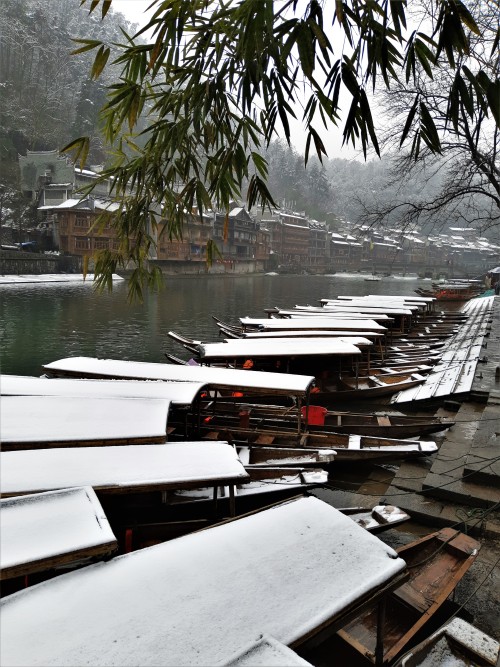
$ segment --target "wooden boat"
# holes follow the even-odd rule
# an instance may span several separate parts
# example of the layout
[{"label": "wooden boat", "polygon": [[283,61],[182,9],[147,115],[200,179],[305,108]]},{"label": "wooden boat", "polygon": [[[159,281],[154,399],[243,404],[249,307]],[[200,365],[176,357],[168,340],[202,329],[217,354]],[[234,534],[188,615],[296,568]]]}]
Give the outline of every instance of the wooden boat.
[{"label": "wooden boat", "polygon": [[344,434],[305,432],[298,435],[296,429],[280,430],[262,428],[258,429],[235,427],[215,429],[212,425],[204,424],[199,427],[205,434],[205,439],[227,441],[237,446],[248,445],[252,447],[265,446],[293,448],[305,448],[335,450],[336,454],[335,459],[336,463],[350,462],[354,461],[367,463],[392,461],[415,457],[431,455],[437,451],[437,444],[432,441],[403,440]]},{"label": "wooden boat", "polygon": [[108,445],[125,445],[165,443],[167,439],[167,420],[171,400],[155,398],[120,398],[109,396],[89,397],[91,396],[25,395],[24,396],[2,396],[2,417],[0,421],[0,437],[3,451],[41,448],[86,447]]},{"label": "wooden boat", "polygon": [[378,505],[370,509],[360,507],[342,508],[338,508],[340,512],[348,516],[359,525],[370,532],[379,532],[393,527],[410,519],[409,515],[399,508],[391,505]]},{"label": "wooden boat", "polygon": [[117,549],[117,540],[110,527],[108,520],[92,487],[74,487],[44,493],[27,495],[21,498],[9,498],[0,500],[0,505],[2,516],[2,557],[0,573],[0,581],[64,567],[86,564],[93,559],[107,557]]},{"label": "wooden boat", "polygon": [[456,301],[466,301],[477,296],[481,293],[483,287],[476,284],[464,284],[451,282],[449,283],[437,284],[433,282],[431,290],[425,290],[420,288],[415,290],[416,293],[422,296],[431,296],[440,301],[447,301],[451,302]]},{"label": "wooden boat", "polygon": [[353,433],[372,436],[395,438],[409,438],[422,436],[441,431],[453,426],[455,422],[443,420],[437,417],[392,415],[388,414],[362,414],[333,412],[327,414],[325,418],[325,426],[339,433]]},{"label": "wooden boat", "polygon": [[184,348],[193,353],[197,353],[197,346],[203,343],[202,341],[196,340],[191,339],[183,336],[172,331],[169,331],[167,334],[169,338],[170,338],[181,344]]},{"label": "wooden boat", "polygon": [[341,338],[280,338],[253,340],[232,339],[222,343],[211,343],[198,346],[198,358],[201,364],[227,364],[231,363],[240,367],[251,360],[253,369],[271,369],[275,371],[277,367],[286,372],[300,372],[307,368],[309,372],[321,377],[320,392],[311,397],[311,402],[317,405],[329,405],[335,402],[347,400],[363,400],[392,394],[424,382],[426,377],[419,373],[382,373],[378,375],[356,376],[338,372],[345,358],[349,367],[353,367],[361,355],[361,349],[372,345],[371,341],[360,336]]},{"label": "wooden boat", "polygon": [[[455,422],[442,419],[438,417],[379,413],[359,413],[335,411],[329,411],[325,408],[316,409],[314,414],[306,415],[307,408],[303,407],[301,416],[302,420],[309,422],[306,427],[313,432],[333,432],[392,438],[411,438],[441,431],[453,426]],[[292,427],[297,424],[298,413],[295,407],[289,408],[245,402],[224,401],[219,399],[215,402],[210,400],[201,406],[200,419],[209,419],[212,426],[218,424],[225,426],[239,424],[244,420],[247,424],[255,427],[266,423],[276,428],[284,427]],[[170,419],[169,423],[175,419],[175,412]]]},{"label": "wooden boat", "polygon": [[295,448],[273,447],[260,446],[258,447],[240,446],[236,448],[238,456],[247,471],[250,466],[268,467],[285,466],[291,467],[302,466],[315,466],[329,464],[335,459],[336,453],[334,450],[323,449],[311,450],[313,449]]},{"label": "wooden boat", "polygon": [[[382,664],[388,664],[398,657],[417,633],[448,598],[474,561],[481,546],[478,541],[451,528],[445,528],[397,550],[398,554],[407,563],[410,579],[390,594],[386,602],[384,624],[382,629],[384,646]],[[377,620],[379,609],[374,606],[339,631],[338,635],[375,664],[375,650],[377,638]]]},{"label": "wooden boat", "polygon": [[478,667],[497,666],[500,655],[500,646],[499,642],[485,634],[463,619],[456,617],[447,624],[415,647],[397,663],[396,667],[422,667],[436,665],[448,665],[456,667],[465,667],[474,666]]},{"label": "wooden boat", "polygon": [[[262,506],[262,499],[268,505],[270,495],[276,494],[282,496],[298,495],[315,487],[326,484],[328,480],[328,472],[321,468],[303,467],[282,464],[273,466],[246,466],[248,480],[235,485],[234,494],[236,498],[254,499],[253,507]],[[180,491],[176,491],[168,496],[170,506],[185,507],[191,503],[197,504],[202,501],[213,502],[213,488],[207,487]],[[218,502],[230,501],[227,487],[221,485],[218,489],[217,498]],[[239,514],[248,510],[248,503],[237,503],[237,513]]]},{"label": "wooden boat", "polygon": [[328,406],[339,401],[371,399],[390,395],[425,382],[426,377],[417,373],[399,373],[401,374],[359,376],[355,377],[343,375],[334,382],[328,380],[318,393],[311,394],[311,404]]},{"label": "wooden boat", "polygon": [[178,365],[189,365],[188,362],[174,355],[165,352],[164,354],[168,361],[173,364]]},{"label": "wooden boat", "polygon": [[268,630],[294,649],[323,631],[333,631],[368,605],[380,601],[407,576],[405,563],[393,550],[333,508],[312,496],[287,502],[260,512],[181,538],[60,577],[2,600],[2,665],[75,664],[76,654],[80,664],[106,664],[222,665]]}]

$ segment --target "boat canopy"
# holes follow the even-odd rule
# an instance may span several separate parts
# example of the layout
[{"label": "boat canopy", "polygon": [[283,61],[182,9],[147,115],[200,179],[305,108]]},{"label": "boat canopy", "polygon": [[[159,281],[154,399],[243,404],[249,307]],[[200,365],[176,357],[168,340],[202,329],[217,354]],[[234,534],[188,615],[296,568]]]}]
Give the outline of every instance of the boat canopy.
[{"label": "boat canopy", "polygon": [[383,313],[372,313],[356,311],[349,311],[349,308],[345,309],[331,309],[326,307],[296,306],[296,308],[291,310],[281,309],[276,310],[276,314],[281,317],[292,317],[292,318],[313,316],[330,317],[335,316],[344,319],[350,319],[362,320],[373,319],[376,321],[388,321],[394,319]]},{"label": "boat canopy", "polygon": [[9,375],[0,375],[0,391],[3,396],[13,395],[68,396],[75,396],[129,398],[153,398],[169,400],[172,404],[185,405],[191,405],[200,391],[206,388],[207,384],[199,382],[174,382],[127,380],[101,380],[66,378],[45,378]]},{"label": "boat canopy", "polygon": [[76,656],[79,664],[192,666],[221,665],[262,635],[271,635],[284,645],[296,647],[321,630],[341,627],[371,601],[375,603],[406,577],[406,564],[394,550],[337,510],[314,497],[303,497],[223,524],[51,579],[42,585],[30,587],[1,599],[0,654],[2,665],[31,665],[75,664]]},{"label": "boat canopy", "polygon": [[[349,310],[351,307],[354,311],[358,311],[367,315],[373,314],[400,315],[412,315],[413,311],[418,311],[420,306],[403,303],[380,303],[379,301],[377,306],[374,302],[368,302],[362,303],[357,301],[355,302],[338,302],[338,306],[335,302],[329,302],[320,309],[326,313],[336,313],[338,309],[340,312],[345,309]],[[353,304],[343,306],[346,304]]]},{"label": "boat canopy", "polygon": [[2,539],[0,543],[1,579],[23,576],[86,558],[106,555],[116,550],[117,540],[110,527],[108,520],[93,489],[87,486],[67,489],[0,500],[0,508],[2,515]]},{"label": "boat canopy", "polygon": [[265,330],[275,330],[312,329],[364,331],[386,331],[387,328],[379,324],[372,319],[361,320],[351,319],[344,319],[333,316],[331,317],[307,317],[288,319],[251,318],[249,317],[240,318],[240,322],[243,327],[249,326]]},{"label": "boat canopy", "polygon": [[89,357],[69,357],[43,366],[44,371],[54,374],[65,374],[74,376],[128,378],[147,380],[162,380],[172,382],[203,382],[214,388],[247,390],[255,393],[276,394],[290,394],[301,397],[308,393],[315,378],[311,376],[246,370],[241,370],[200,366],[190,366],[93,358]]},{"label": "boat canopy", "polygon": [[69,442],[149,439],[162,442],[166,441],[167,419],[171,401],[160,399],[100,398],[61,396],[2,396],[2,417],[0,421],[0,439],[4,447],[17,445],[21,446],[25,443],[49,444],[60,442]]},{"label": "boat canopy", "polygon": [[384,332],[380,332],[364,331],[360,332],[356,331],[314,330],[293,330],[289,331],[247,331],[240,334],[241,338],[246,339],[273,338],[285,338],[296,337],[309,338],[313,337],[332,338],[341,338],[354,339],[358,338],[361,332],[363,338],[379,338],[385,335]]},{"label": "boat canopy", "polygon": [[[273,339],[266,338],[262,339],[227,339],[222,343],[209,343],[196,346],[201,359],[220,359],[272,357],[275,358],[292,356],[297,357],[358,355],[362,353],[355,344],[339,338],[281,338]],[[364,338],[358,338],[356,344],[372,345],[371,340]]]},{"label": "boat canopy", "polygon": [[7,451],[0,452],[2,496],[20,495],[78,486],[91,486],[96,490],[119,492],[196,488],[211,485],[224,485],[248,480],[248,476],[233,447],[226,442],[213,441],[172,443],[161,445],[134,445]]}]

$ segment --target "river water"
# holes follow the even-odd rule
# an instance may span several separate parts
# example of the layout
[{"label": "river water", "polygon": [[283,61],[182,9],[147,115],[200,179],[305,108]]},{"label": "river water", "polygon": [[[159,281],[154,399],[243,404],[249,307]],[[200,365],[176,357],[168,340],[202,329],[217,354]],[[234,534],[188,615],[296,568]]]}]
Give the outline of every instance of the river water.
[{"label": "river water", "polygon": [[7,374],[39,375],[41,365],[68,356],[87,356],[144,361],[163,362],[165,351],[187,359],[185,350],[166,336],[169,330],[206,341],[221,340],[211,314],[234,324],[240,316],[265,317],[263,309],[275,306],[285,308],[307,304],[316,305],[320,298],[333,298],[339,295],[390,294],[412,294],[416,287],[430,284],[416,278],[388,277],[376,282],[367,282],[361,275],[339,274],[329,276],[289,275],[257,275],[237,276],[166,276],[164,289],[157,293],[146,294],[143,304],[128,304],[126,282],[116,282],[111,293],[96,294],[91,284],[42,283],[23,285],[0,285],[0,371]]}]

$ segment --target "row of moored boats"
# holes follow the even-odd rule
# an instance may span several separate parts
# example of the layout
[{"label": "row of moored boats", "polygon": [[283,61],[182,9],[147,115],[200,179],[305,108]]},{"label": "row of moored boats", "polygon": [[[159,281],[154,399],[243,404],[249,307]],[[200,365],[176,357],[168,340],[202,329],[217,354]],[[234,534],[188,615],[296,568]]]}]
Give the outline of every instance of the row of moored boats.
[{"label": "row of moored boats", "polygon": [[[183,358],[171,356],[172,364],[74,357],[45,364],[43,377],[1,375],[2,420],[0,424],[2,500],[1,574],[3,587],[0,652],[2,664],[124,664],[204,665],[309,664],[304,657],[317,634],[329,631],[377,664],[421,664],[405,653],[415,636],[442,606],[472,564],[481,545],[471,537],[447,527],[394,552],[371,533],[409,519],[398,507],[335,508],[304,492],[328,484],[328,475],[340,464],[384,463],[434,454],[438,445],[427,436],[453,426],[453,421],[381,410],[374,387],[391,388],[408,378],[419,383],[467,315],[437,312],[433,298],[377,298],[324,300],[319,307],[269,308],[264,319],[242,318],[236,326],[215,320],[225,342],[204,342],[170,333],[183,347]],[[446,633],[430,637],[421,650],[431,655],[435,644],[462,635],[462,650],[479,631],[456,623]],[[481,657],[488,664],[498,656],[498,644],[480,633]],[[357,411],[339,410],[338,402],[376,397]]]}]

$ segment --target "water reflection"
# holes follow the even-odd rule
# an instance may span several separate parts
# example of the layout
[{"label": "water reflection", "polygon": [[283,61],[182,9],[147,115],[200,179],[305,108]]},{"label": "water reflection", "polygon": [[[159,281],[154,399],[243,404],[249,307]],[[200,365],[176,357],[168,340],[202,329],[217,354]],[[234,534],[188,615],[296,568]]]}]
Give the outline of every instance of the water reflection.
[{"label": "water reflection", "polygon": [[211,317],[212,313],[224,321],[234,322],[241,316],[262,317],[264,308],[276,306],[285,307],[308,304],[317,305],[318,299],[340,295],[389,294],[411,294],[422,281],[388,277],[378,282],[365,282],[363,277],[338,276],[275,276],[257,275],[235,276],[167,276],[165,288],[158,294],[147,294],[143,304],[128,304],[126,296],[126,284],[116,283],[112,293],[96,294],[90,284],[60,284],[0,285],[0,307],[1,373],[39,374],[41,365],[66,356],[88,356],[162,362],[164,350],[182,356],[182,349],[166,336],[169,330],[204,340],[219,340],[218,331]]}]

